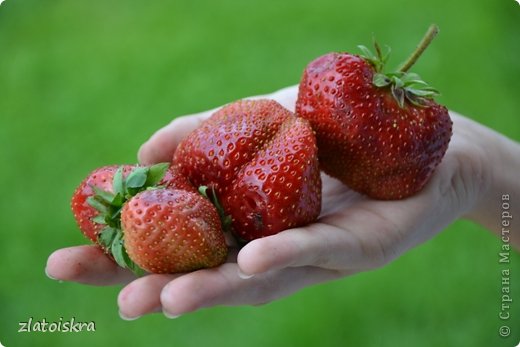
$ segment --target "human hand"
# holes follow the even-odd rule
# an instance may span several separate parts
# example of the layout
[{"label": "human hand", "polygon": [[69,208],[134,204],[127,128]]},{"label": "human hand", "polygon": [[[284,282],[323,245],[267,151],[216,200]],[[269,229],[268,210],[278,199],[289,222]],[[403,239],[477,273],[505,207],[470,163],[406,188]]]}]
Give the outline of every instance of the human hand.
[{"label": "human hand", "polygon": [[[129,272],[118,267],[95,246],[80,246],[58,250],[49,257],[46,272],[53,278],[97,285],[127,284],[119,293],[118,302],[122,318],[133,318],[149,313],[162,311],[168,316],[177,316],[205,307],[220,305],[255,305],[270,302],[310,285],[381,267],[411,248],[431,238],[454,220],[471,212],[481,198],[489,190],[490,174],[486,161],[488,157],[485,146],[477,146],[480,129],[476,123],[452,113],[454,133],[447,153],[426,187],[416,195],[403,200],[391,201],[371,200],[352,191],[335,179],[323,175],[323,195],[322,212],[318,221],[308,226],[287,230],[275,235],[252,241],[240,249],[232,248],[227,262],[217,268],[200,270],[186,274],[151,274],[137,279]],[[152,136],[140,149],[139,158],[144,165],[169,160],[179,141],[213,112],[209,111],[196,115],[178,118]],[[287,108],[294,110],[297,88],[291,87],[267,96],[278,101]]]}]

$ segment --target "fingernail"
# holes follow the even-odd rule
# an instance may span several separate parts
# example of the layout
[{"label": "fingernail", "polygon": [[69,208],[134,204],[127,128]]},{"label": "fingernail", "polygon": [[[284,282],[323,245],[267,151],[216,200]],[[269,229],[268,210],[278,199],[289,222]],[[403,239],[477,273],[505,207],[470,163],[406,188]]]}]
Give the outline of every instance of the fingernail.
[{"label": "fingernail", "polygon": [[175,319],[181,316],[179,315],[175,315],[168,312],[164,310],[163,309],[163,313],[166,318],[171,319]]},{"label": "fingernail", "polygon": [[145,144],[142,144],[140,148],[138,149],[137,158],[139,163],[143,163],[142,154],[143,148]]},{"label": "fingernail", "polygon": [[127,316],[120,311],[119,310],[119,314],[120,318],[126,321],[132,321],[137,319],[141,317],[142,316],[138,316],[132,317]]},{"label": "fingernail", "polygon": [[238,276],[243,279],[248,279],[254,276],[254,274],[246,274],[241,271],[241,269],[238,269]]},{"label": "fingernail", "polygon": [[45,273],[48,278],[53,280],[57,280],[57,278],[52,277],[48,272],[46,267],[45,269]]},{"label": "fingernail", "polygon": [[149,149],[147,149],[149,140],[148,140],[140,146],[137,155],[138,162],[142,165],[150,165],[154,163],[154,162],[149,160],[151,154]]}]

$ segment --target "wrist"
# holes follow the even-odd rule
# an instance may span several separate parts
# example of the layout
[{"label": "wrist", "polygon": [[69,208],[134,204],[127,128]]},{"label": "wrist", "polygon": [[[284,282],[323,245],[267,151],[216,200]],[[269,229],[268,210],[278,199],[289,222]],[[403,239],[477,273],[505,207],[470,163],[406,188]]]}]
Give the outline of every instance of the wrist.
[{"label": "wrist", "polygon": [[469,202],[466,210],[462,216],[481,224],[482,211],[488,207],[493,198],[492,197],[496,189],[496,172],[492,169],[495,165],[496,157],[499,152],[496,134],[484,126],[465,117],[459,116],[459,127],[463,129],[463,134],[468,146],[468,150],[473,161],[477,163],[475,170],[469,175],[473,183],[475,193]]},{"label": "wrist", "polygon": [[490,158],[493,158],[493,147],[489,138],[488,129],[481,125],[467,118],[453,112],[449,112],[453,122],[453,135],[448,150],[442,163],[446,167],[450,168],[446,177],[446,184],[452,192],[451,200],[456,203],[449,208],[456,210],[457,216],[474,220],[474,216],[478,213],[481,203],[489,193],[494,180],[493,173],[489,164]]},{"label": "wrist", "polygon": [[520,219],[520,191],[517,174],[520,170],[520,145],[514,141],[496,132],[477,123],[466,119],[472,123],[473,141],[474,145],[479,147],[479,152],[481,156],[484,170],[480,188],[473,204],[464,216],[484,226],[501,237],[504,228],[511,230],[511,243],[518,246],[520,242],[520,234],[512,235],[513,229],[519,229],[517,225],[513,228],[512,223],[518,224],[517,220]]}]

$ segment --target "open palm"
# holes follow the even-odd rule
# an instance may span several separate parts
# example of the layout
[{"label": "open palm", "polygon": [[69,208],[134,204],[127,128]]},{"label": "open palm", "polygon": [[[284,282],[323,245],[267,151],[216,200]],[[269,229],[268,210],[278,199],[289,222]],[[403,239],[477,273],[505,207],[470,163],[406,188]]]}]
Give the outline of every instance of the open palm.
[{"label": "open palm", "polygon": [[[120,268],[95,246],[80,246],[58,250],[50,256],[47,266],[47,274],[54,278],[98,285],[126,284],[119,294],[118,301],[122,317],[134,318],[147,313],[162,311],[168,316],[173,317],[204,307],[220,305],[262,304],[287,295],[306,286],[382,266],[416,245],[428,240],[454,220],[470,211],[482,190],[486,175],[483,157],[473,144],[472,133],[467,131],[466,118],[453,114],[454,134],[446,156],[425,188],[415,196],[399,201],[378,201],[367,198],[352,191],[335,179],[322,174],[323,188],[322,212],[317,222],[304,227],[287,230],[275,235],[255,240],[240,249],[232,248],[228,261],[217,268],[200,270],[186,274],[165,275],[151,274],[137,279],[128,271]],[[197,115],[178,118],[155,134],[144,144],[139,153],[140,161],[146,164],[169,160],[179,141],[212,113],[208,111]],[[297,88],[292,87],[264,97],[272,98],[293,110]]]}]

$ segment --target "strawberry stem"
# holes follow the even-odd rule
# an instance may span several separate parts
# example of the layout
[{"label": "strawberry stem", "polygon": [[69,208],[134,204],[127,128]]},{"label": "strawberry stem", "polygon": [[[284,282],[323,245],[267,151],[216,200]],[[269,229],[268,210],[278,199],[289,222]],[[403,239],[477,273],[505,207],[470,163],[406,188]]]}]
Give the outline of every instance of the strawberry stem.
[{"label": "strawberry stem", "polygon": [[431,24],[426,33],[415,50],[409,57],[401,66],[398,71],[403,73],[408,71],[415,63],[429,45],[438,33],[439,29],[437,25]]}]

